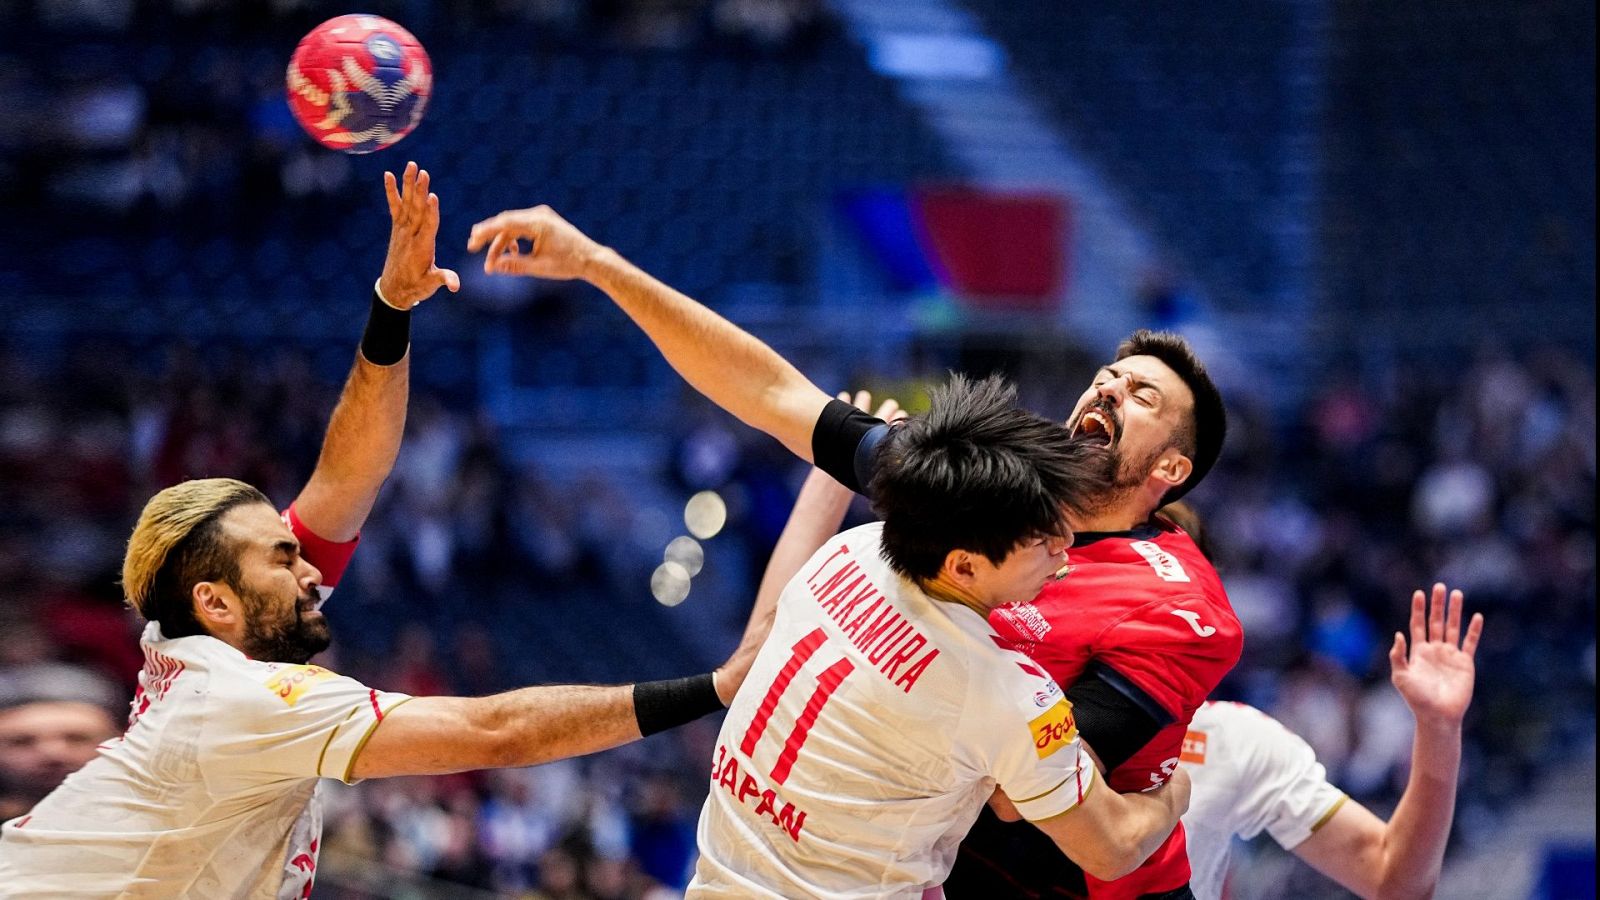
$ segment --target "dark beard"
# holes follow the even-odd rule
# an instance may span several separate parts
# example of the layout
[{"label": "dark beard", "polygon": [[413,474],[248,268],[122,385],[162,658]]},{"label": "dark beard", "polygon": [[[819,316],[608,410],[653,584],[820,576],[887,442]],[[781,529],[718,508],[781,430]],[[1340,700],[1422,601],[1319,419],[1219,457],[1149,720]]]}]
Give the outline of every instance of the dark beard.
[{"label": "dark beard", "polygon": [[1142,487],[1151,469],[1164,450],[1151,451],[1147,458],[1134,465],[1127,464],[1126,458],[1118,447],[1100,444],[1094,437],[1077,437],[1074,441],[1085,441],[1099,451],[1091,455],[1093,479],[1097,487],[1090,496],[1085,513],[1092,516],[1117,508]]},{"label": "dark beard", "polygon": [[331,643],[331,633],[325,617],[308,621],[300,614],[300,603],[304,598],[297,598],[293,616],[284,621],[268,622],[272,602],[268,598],[255,594],[239,592],[245,608],[246,618],[242,640],[246,654],[254,660],[298,664],[304,664],[317,654],[327,649]]}]

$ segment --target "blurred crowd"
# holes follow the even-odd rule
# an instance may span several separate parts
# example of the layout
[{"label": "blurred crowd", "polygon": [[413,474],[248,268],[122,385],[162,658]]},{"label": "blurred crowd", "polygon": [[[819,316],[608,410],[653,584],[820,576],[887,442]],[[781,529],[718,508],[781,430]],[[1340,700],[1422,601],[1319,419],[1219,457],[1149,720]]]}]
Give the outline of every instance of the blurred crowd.
[{"label": "blurred crowd", "polygon": [[1517,354],[1489,344],[1471,356],[1330,366],[1297,422],[1275,429],[1239,390],[1225,466],[1194,498],[1209,525],[1207,536],[1247,634],[1245,656],[1223,690],[1269,710],[1312,744],[1336,784],[1378,809],[1391,809],[1410,767],[1411,715],[1388,682],[1387,648],[1405,624],[1410,591],[1438,580],[1465,591],[1468,608],[1486,614],[1458,804],[1456,843],[1483,846],[1544,768],[1568,761],[1593,739],[1595,667],[1595,380],[1592,363],[1548,345]]},{"label": "blurred crowd", "polygon": [[[341,208],[355,170],[348,156],[322,153],[302,139],[283,101],[283,63],[296,41],[320,21],[349,11],[345,6],[320,0],[38,0],[0,5],[0,29],[20,47],[30,38],[55,46],[54,57],[0,53],[0,176],[0,196],[48,207],[46,200],[114,213],[172,215],[168,228],[241,229],[237,209],[268,210],[286,206],[310,222]],[[427,38],[437,69],[455,48],[480,46],[488,34],[511,35],[516,49],[706,50],[721,53],[792,54],[815,44],[829,29],[821,0],[457,0],[445,3],[394,0],[369,4],[363,11],[390,16]]]},{"label": "blurred crowd", "polygon": [[[1311,742],[1339,785],[1380,810],[1396,798],[1409,764],[1409,715],[1387,682],[1386,649],[1414,588],[1440,579],[1465,590],[1471,608],[1487,614],[1458,818],[1463,840],[1486,840],[1502,811],[1552,763],[1594,734],[1595,377],[1591,362],[1550,345],[1515,356],[1490,349],[1454,366],[1362,360],[1330,366],[1298,419],[1275,418],[1252,385],[1231,389],[1233,426],[1223,464],[1193,499],[1247,635],[1245,658],[1222,691],[1268,709]],[[697,648],[672,648],[651,630],[645,584],[662,546],[640,497],[710,485],[744,497],[713,555],[765,559],[800,472],[761,444],[695,418],[651,485],[627,484],[601,471],[579,478],[548,478],[514,454],[486,416],[422,392],[415,400],[404,451],[331,612],[339,639],[326,664],[389,689],[423,694],[488,692],[539,679],[641,678],[652,663],[678,675],[715,661]],[[0,352],[0,666],[0,793],[8,815],[26,807],[120,725],[138,659],[134,618],[122,607],[115,579],[126,530],[149,492],[186,476],[227,474],[253,481],[286,504],[309,472],[338,380],[317,376],[301,351],[176,351],[148,360],[113,347],[86,346],[52,359],[16,349]],[[645,898],[682,888],[693,856],[693,829],[715,722],[706,722],[598,757],[518,772],[332,786],[326,889],[359,891],[361,860],[521,898]],[[634,645],[593,629],[595,604],[607,604],[658,649],[647,659],[617,648]],[[760,565],[724,572],[720,590],[747,599]],[[39,735],[42,721],[71,734]]]}]

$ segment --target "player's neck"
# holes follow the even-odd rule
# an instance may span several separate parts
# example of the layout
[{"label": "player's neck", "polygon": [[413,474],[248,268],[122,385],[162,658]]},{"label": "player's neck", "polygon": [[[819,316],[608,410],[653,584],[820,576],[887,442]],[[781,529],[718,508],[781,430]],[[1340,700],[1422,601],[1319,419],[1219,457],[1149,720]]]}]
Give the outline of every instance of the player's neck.
[{"label": "player's neck", "polygon": [[972,592],[949,580],[942,573],[934,579],[919,582],[919,587],[931,598],[937,601],[958,604],[969,608],[987,619],[992,606],[983,602]]},{"label": "player's neck", "polygon": [[1081,533],[1098,533],[1130,531],[1139,527],[1149,520],[1154,510],[1141,498],[1130,498],[1130,502],[1118,504],[1114,507],[1075,519],[1074,530]]}]

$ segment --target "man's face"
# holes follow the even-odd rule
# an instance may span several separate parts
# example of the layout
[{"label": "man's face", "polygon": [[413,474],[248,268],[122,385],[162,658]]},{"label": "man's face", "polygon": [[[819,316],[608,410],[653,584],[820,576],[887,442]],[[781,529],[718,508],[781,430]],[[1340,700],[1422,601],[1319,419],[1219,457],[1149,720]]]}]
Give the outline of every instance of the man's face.
[{"label": "man's face", "polygon": [[96,705],[79,702],[42,702],[21,705],[0,712],[0,785],[35,802],[56,787],[69,774],[79,769],[95,756],[98,745],[116,735],[116,726],[109,712]]},{"label": "man's face", "polygon": [[1155,357],[1135,355],[1104,366],[1096,374],[1092,385],[1082,394],[1065,425],[1073,437],[1106,444],[1114,462],[1111,488],[1126,488],[1141,485],[1173,443],[1174,433],[1183,425],[1193,410],[1193,394],[1176,372]]},{"label": "man's face", "polygon": [[980,556],[975,557],[974,582],[975,593],[986,600],[991,608],[1010,603],[1030,600],[1037,596],[1045,584],[1057,577],[1067,562],[1067,551],[1072,542],[1071,535],[1043,539],[1030,539],[1018,545],[997,565]]},{"label": "man's face", "polygon": [[222,519],[224,540],[230,540],[238,555],[240,572],[239,585],[230,585],[239,598],[243,615],[242,650],[254,660],[302,664],[329,646],[332,637],[326,617],[318,610],[320,572],[300,555],[299,543],[272,507],[264,504],[248,504],[229,511]]}]

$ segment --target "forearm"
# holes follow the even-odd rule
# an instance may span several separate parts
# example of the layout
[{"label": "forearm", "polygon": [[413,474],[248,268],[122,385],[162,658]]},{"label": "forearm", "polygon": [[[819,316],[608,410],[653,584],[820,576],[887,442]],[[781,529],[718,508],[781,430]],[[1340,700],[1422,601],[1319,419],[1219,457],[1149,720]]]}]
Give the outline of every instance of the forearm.
[{"label": "forearm", "polygon": [[637,740],[642,736],[635,712],[633,685],[609,686],[561,685],[526,688],[490,697],[483,712],[487,746],[496,761],[489,764],[496,767],[528,766],[607,749]]},{"label": "forearm", "polygon": [[1157,850],[1171,833],[1188,805],[1189,792],[1187,780],[1179,784],[1171,782],[1156,790],[1143,793],[1117,794],[1097,775],[1094,784],[1078,807],[1052,820],[1036,824],[1048,833],[1063,852],[1088,873],[1102,880],[1115,880],[1136,869]]},{"label": "forearm", "polygon": [[1419,723],[1414,742],[1410,775],[1406,789],[1393,815],[1383,831],[1381,873],[1376,896],[1380,900],[1403,900],[1432,897],[1439,878],[1453,818],[1461,756],[1461,728],[1459,723]]},{"label": "forearm", "polygon": [[605,293],[647,334],[669,363],[696,390],[745,423],[778,439],[800,458],[812,461],[811,431],[822,408],[829,398],[775,351],[708,308],[650,276],[610,249],[602,249],[588,260],[584,278]]},{"label": "forearm", "polygon": [[826,541],[837,533],[854,495],[824,472],[813,468],[803,485],[790,516],[770,557],[758,590],[757,601],[741,645],[751,644],[758,646],[765,640],[781,592],[803,565]]},{"label": "forearm", "polygon": [[[1158,790],[1145,793],[1131,793],[1117,795],[1126,808],[1119,818],[1123,842],[1129,857],[1128,871],[1135,869],[1159,849],[1179,823],[1182,814],[1187,808],[1187,793],[1165,787]],[[1102,784],[1101,788],[1110,793],[1109,784]]]},{"label": "forearm", "polygon": [[354,539],[370,512],[380,489],[396,462],[403,435],[409,391],[409,353],[390,366],[377,366],[358,354],[331,418],[314,472],[294,505],[302,521],[313,533],[337,543]]},{"label": "forearm", "polygon": [[836,533],[854,495],[822,470],[812,469],[803,486],[787,523],[770,557],[758,590],[756,601],[739,645],[724,664],[718,690],[724,705],[730,704],[771,629],[779,598],[788,583],[817,549]]}]

